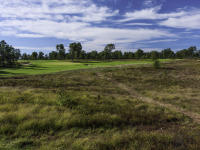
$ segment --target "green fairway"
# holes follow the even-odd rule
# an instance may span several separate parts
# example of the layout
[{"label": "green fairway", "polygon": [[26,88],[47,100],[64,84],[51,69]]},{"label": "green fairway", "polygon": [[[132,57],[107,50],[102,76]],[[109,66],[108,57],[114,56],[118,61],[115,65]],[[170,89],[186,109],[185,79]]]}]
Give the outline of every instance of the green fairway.
[{"label": "green fairway", "polygon": [[[101,67],[105,67],[123,65],[128,65],[133,64],[137,65],[142,64],[151,64],[152,62],[152,60],[122,60],[106,62],[102,61],[88,61],[78,62],[74,62],[63,60],[32,60],[30,61],[19,61],[24,64],[21,67],[17,68],[0,68],[0,76],[7,76],[26,75],[45,74],[58,72],[63,71],[81,69],[94,68]],[[166,59],[165,59],[160,61],[163,62],[170,61]]]}]

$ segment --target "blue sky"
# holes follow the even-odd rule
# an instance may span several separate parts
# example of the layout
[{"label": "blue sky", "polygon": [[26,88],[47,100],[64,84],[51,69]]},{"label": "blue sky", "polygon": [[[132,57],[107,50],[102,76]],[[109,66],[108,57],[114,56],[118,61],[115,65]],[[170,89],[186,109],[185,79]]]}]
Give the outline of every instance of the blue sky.
[{"label": "blue sky", "polygon": [[105,44],[112,43],[116,44],[117,49],[125,51],[134,51],[140,47],[146,51],[153,50],[159,50],[171,47],[174,51],[192,46],[196,46],[200,49],[200,0],[6,0],[0,0],[0,40],[5,40],[10,44],[28,53],[35,51],[41,50],[46,53],[55,49],[56,44],[64,43],[67,48],[70,42],[81,42],[83,46],[83,49],[87,51],[96,50],[100,51],[104,48]]}]

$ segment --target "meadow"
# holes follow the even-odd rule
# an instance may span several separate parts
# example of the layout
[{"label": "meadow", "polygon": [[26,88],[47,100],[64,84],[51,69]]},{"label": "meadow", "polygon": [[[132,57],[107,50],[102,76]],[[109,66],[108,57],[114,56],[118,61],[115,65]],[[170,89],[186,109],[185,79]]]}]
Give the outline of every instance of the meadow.
[{"label": "meadow", "polygon": [[[89,62],[85,63],[75,63],[56,61],[30,61],[28,65],[35,64],[37,69],[31,68],[30,72],[25,68],[31,66],[23,66],[20,73],[13,69],[3,70],[4,72],[13,72],[5,74],[0,77],[0,149],[19,150],[23,149],[52,150],[58,149],[59,150],[196,150],[200,149],[200,92],[200,62],[196,60],[186,60],[168,61],[161,64],[161,68],[157,69],[153,67],[152,61],[136,60],[123,61],[103,62],[91,62],[92,66],[88,66]],[[37,71],[38,66],[47,67]]]},{"label": "meadow", "polygon": [[[123,65],[135,65],[148,64],[152,64],[152,60],[150,59],[148,60],[124,60],[104,61],[97,61],[85,60],[81,60],[73,62],[65,60],[26,60],[28,61],[20,60],[19,62],[21,65],[16,68],[0,68],[0,76],[14,76],[19,75],[17,76],[23,75],[27,75],[44,74],[53,73],[63,71],[71,70],[84,69],[102,67],[109,67]],[[160,61],[164,62],[171,61],[168,59],[163,59]]]}]

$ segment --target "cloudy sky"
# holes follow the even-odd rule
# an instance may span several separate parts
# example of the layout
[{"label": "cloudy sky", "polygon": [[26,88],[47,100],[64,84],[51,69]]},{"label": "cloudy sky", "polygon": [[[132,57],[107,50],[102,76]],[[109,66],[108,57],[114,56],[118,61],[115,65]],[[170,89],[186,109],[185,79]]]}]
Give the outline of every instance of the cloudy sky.
[{"label": "cloudy sky", "polygon": [[88,51],[93,50],[102,50],[106,43],[112,43],[116,44],[117,49],[130,51],[138,48],[142,48],[147,51],[150,50],[158,50],[170,47],[175,50],[186,48],[193,45],[200,47],[200,0],[0,0],[0,40],[5,40],[10,44],[20,49],[24,52],[30,52],[36,50],[43,50],[45,53],[55,49],[55,44],[64,43],[67,48],[70,42],[75,42],[80,41],[82,44],[84,49]]}]

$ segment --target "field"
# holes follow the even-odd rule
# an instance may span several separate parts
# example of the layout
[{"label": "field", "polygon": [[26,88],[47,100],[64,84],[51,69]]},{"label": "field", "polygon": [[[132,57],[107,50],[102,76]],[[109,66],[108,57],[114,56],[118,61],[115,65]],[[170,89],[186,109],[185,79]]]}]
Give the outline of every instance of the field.
[{"label": "field", "polygon": [[7,69],[1,70],[0,85],[0,149],[18,150],[25,149],[50,150],[157,150],[200,150],[200,63],[196,60],[186,60],[170,61],[162,64],[160,69],[155,69],[152,65],[152,61],[132,61],[97,62],[77,63],[73,64],[69,62],[53,61],[32,61],[21,68],[17,69]]},{"label": "field", "polygon": [[[22,66],[20,66],[17,68],[12,68],[6,69],[8,68],[2,69],[0,67],[0,76],[14,76],[19,75],[17,76],[23,75],[27,75],[44,74],[53,73],[63,71],[71,70],[84,69],[102,67],[107,67],[123,65],[131,65],[148,64],[152,64],[152,60],[130,60],[112,61],[108,62],[104,61],[88,61],[84,60],[75,62],[59,60],[32,60],[28,61],[20,61],[21,64],[22,62]],[[165,59],[160,61],[165,62],[171,61],[167,59]]]}]

